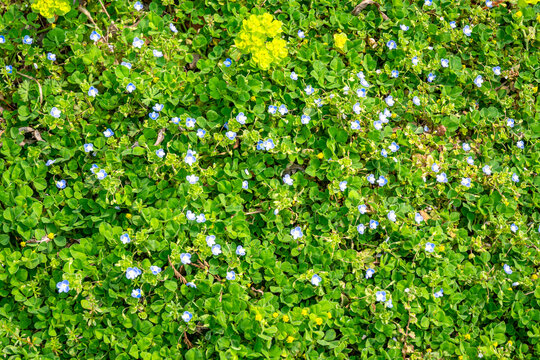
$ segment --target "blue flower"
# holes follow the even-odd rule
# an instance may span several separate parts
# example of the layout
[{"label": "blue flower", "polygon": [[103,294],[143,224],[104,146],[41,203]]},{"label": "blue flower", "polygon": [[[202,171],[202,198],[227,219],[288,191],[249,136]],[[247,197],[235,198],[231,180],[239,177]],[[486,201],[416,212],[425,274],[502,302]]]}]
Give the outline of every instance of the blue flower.
[{"label": "blue flower", "polygon": [[519,149],[524,149],[524,142],[521,140],[517,142],[516,145]]},{"label": "blue flower", "polygon": [[367,206],[364,204],[360,204],[362,205],[358,205],[358,207],[357,207],[359,212],[361,213],[359,214],[365,214],[367,211]]},{"label": "blue flower", "polygon": [[381,156],[385,157],[386,158],[388,154],[386,150],[386,149],[383,148],[381,151]]},{"label": "blue flower", "polygon": [[432,0],[425,0],[424,3],[424,5],[429,6],[433,5],[432,4]]},{"label": "blue flower", "polygon": [[56,286],[58,290],[59,293],[65,293],[69,292],[69,282],[68,280],[64,280],[62,281],[57,283]]},{"label": "blue flower", "polygon": [[469,178],[462,178],[461,183],[462,186],[469,187],[471,186],[471,179]]},{"label": "blue flower", "polygon": [[308,96],[309,95],[310,95],[314,93],[314,88],[310,85],[308,85],[304,90]]},{"label": "blue flower", "polygon": [[517,183],[519,182],[519,178],[517,174],[513,173],[511,178],[512,180],[513,181]]},{"label": "blue flower", "polygon": [[303,233],[301,228],[298,226],[292,229],[291,229],[290,233],[293,238],[295,240],[303,237]]},{"label": "blue flower", "polygon": [[518,227],[515,223],[512,223],[510,227],[511,231],[514,233],[516,233],[517,232],[519,228]]},{"label": "blue flower", "polygon": [[399,71],[395,70],[392,70],[391,75],[393,78],[398,78],[399,74]]},{"label": "blue flower", "polygon": [[387,217],[390,221],[395,222],[396,222],[397,218],[396,217],[395,211],[391,210],[393,211],[390,211],[387,215]]},{"label": "blue flower", "polygon": [[419,224],[423,222],[424,220],[423,216],[418,212],[415,215],[415,220],[417,224]]},{"label": "blue flower", "polygon": [[452,28],[456,28],[456,26],[457,26],[455,21],[450,21],[452,22],[449,22],[450,27]]},{"label": "blue flower", "polygon": [[107,130],[103,132],[103,135],[108,138],[113,136],[114,134],[114,132],[109,128],[107,129],[105,129]]},{"label": "blue flower", "polygon": [[503,267],[504,271],[508,274],[509,274],[509,275],[513,273],[513,272],[510,266],[506,264],[504,264]]},{"label": "blue flower", "polygon": [[501,75],[501,70],[500,66],[496,66],[492,68],[493,73],[496,75]]},{"label": "blue flower", "polygon": [[126,278],[130,280],[137,278],[138,276],[142,274],[142,271],[136,267],[128,267],[126,271]]},{"label": "blue flower", "polygon": [[206,133],[207,132],[203,129],[198,129],[197,132],[197,136],[200,138],[204,138],[204,137]]},{"label": "blue flower", "polygon": [[387,179],[384,176],[380,176],[378,180],[377,181],[378,185],[381,187],[387,184],[388,183]]},{"label": "blue flower", "polygon": [[433,81],[436,77],[437,76],[432,73],[429,73],[427,79],[428,82],[433,82]]},{"label": "blue flower", "polygon": [[186,127],[189,128],[194,128],[194,127],[196,124],[196,119],[189,117],[186,120]]},{"label": "blue flower", "polygon": [[311,279],[311,284],[315,286],[318,286],[322,280],[322,279],[319,275],[315,274],[314,274]]},{"label": "blue flower", "polygon": [[373,122],[373,125],[376,130],[381,130],[382,128],[382,123],[383,125],[382,121],[378,120]]},{"label": "blue flower", "polygon": [[483,79],[481,75],[479,75],[474,79],[474,83],[477,87],[481,87],[483,82]]},{"label": "blue flower", "polygon": [[142,295],[141,290],[142,289],[133,289],[131,293],[131,296],[134,298],[141,298]]},{"label": "blue flower", "polygon": [[28,35],[25,35],[23,39],[23,43],[27,45],[31,45],[33,43],[33,39]]},{"label": "blue flower", "polygon": [[309,123],[311,119],[310,116],[304,114],[304,115],[301,116],[301,123],[305,125]]},{"label": "blue flower", "polygon": [[398,144],[394,142],[393,141],[389,147],[389,149],[393,152],[397,152],[399,149],[400,148]]},{"label": "blue flower", "polygon": [[275,114],[277,110],[277,106],[271,105],[268,108],[268,112],[271,114]]},{"label": "blue flower", "polygon": [[298,30],[297,34],[299,38],[303,39],[305,38],[305,34],[304,31],[300,30]]},{"label": "blue flower", "polygon": [[409,27],[403,24],[401,24],[400,27],[401,30],[404,31],[408,31],[409,29]]},{"label": "blue flower", "polygon": [[232,64],[232,62],[230,58],[227,58],[223,63],[226,67],[230,67]]},{"label": "blue flower", "polygon": [[206,222],[206,218],[204,213],[202,213],[198,215],[196,219],[197,223],[204,223]]},{"label": "blue flower", "polygon": [[473,160],[472,156],[469,156],[466,160],[469,165],[473,166],[474,164],[474,158]]},{"label": "blue flower", "polygon": [[377,291],[376,294],[376,301],[382,302],[386,301],[386,292],[384,291]]},{"label": "blue flower", "polygon": [[420,106],[421,104],[421,102],[419,98],[417,97],[419,96],[414,96],[412,102],[413,100],[413,102],[416,106]]},{"label": "blue flower", "polygon": [[393,96],[389,95],[385,98],[385,100],[386,104],[391,107],[395,104],[395,102],[393,98]]},{"label": "blue flower", "polygon": [[206,242],[209,247],[212,247],[215,243],[216,236],[214,235],[210,235],[206,236]]},{"label": "blue flower", "polygon": [[97,170],[98,169],[99,169],[98,165],[94,164],[92,164],[90,170],[93,174],[95,174]]},{"label": "blue flower", "polygon": [[472,30],[469,25],[465,25],[463,29],[463,33],[467,36],[470,37],[472,33]]},{"label": "blue flower", "polygon": [[275,145],[272,139],[268,139],[264,141],[263,144],[264,149],[268,151],[272,149],[274,149]]},{"label": "blue flower", "polygon": [[101,169],[102,170],[99,170],[97,174],[96,173],[97,179],[102,180],[107,177],[107,174],[105,170]]},{"label": "blue flower", "polygon": [[185,163],[186,163],[191,166],[197,161],[196,156],[196,152],[195,152],[190,149],[188,149],[186,155],[184,159]]},{"label": "blue flower", "polygon": [[192,183],[192,185],[197,183],[199,179],[199,177],[195,175],[188,175],[187,177],[186,175],[186,179],[191,185]]},{"label": "blue flower", "polygon": [[360,105],[360,103],[355,103],[352,108],[354,113],[356,114],[360,114],[360,113],[362,109]]},{"label": "blue flower", "polygon": [[245,113],[241,112],[236,116],[236,121],[242,125],[244,125],[247,119],[247,117],[243,114]]},{"label": "blue flower", "polygon": [[443,172],[443,173],[437,175],[436,178],[437,182],[444,183],[448,182],[446,173]]},{"label": "blue flower", "polygon": [[150,271],[155,275],[159,274],[162,270],[160,267],[156,266],[150,266]]},{"label": "blue flower", "polygon": [[128,62],[121,62],[121,65],[129,69],[133,68],[132,67],[132,64]]},{"label": "blue flower", "polygon": [[359,130],[361,129],[360,124],[361,123],[357,120],[353,121],[351,121],[351,129],[354,130]]},{"label": "blue flower", "polygon": [[491,175],[491,168],[487,165],[485,165],[482,169],[485,175]]},{"label": "blue flower", "polygon": [[432,242],[427,242],[425,246],[425,251],[431,253],[433,252],[435,248],[435,244],[431,243]]},{"label": "blue flower", "polygon": [[343,193],[346,189],[347,187],[347,181],[341,181],[339,184],[340,189]]},{"label": "blue flower", "polygon": [[177,117],[173,117],[171,120],[172,123],[178,125],[180,121],[181,120]]},{"label": "blue flower", "polygon": [[138,11],[141,11],[143,8],[143,4],[139,1],[137,1],[134,5],[134,9]]},{"label": "blue flower", "polygon": [[136,87],[133,83],[129,83],[126,88],[126,89],[128,93],[132,93],[135,89],[136,91]]},{"label": "blue flower", "polygon": [[434,293],[434,297],[437,298],[439,298],[443,296],[444,295],[442,287],[440,290]]},{"label": "blue flower", "polygon": [[369,223],[369,227],[374,230],[378,228],[379,222],[375,220],[370,220]]},{"label": "blue flower", "polygon": [[467,143],[463,143],[462,145],[462,149],[465,151],[470,151],[471,149],[470,145]]},{"label": "blue flower", "polygon": [[161,149],[156,150],[156,154],[159,158],[163,158],[166,155],[163,149],[159,148]]},{"label": "blue flower", "polygon": [[358,97],[365,98],[367,95],[367,90],[365,88],[361,88],[356,90],[357,94]]},{"label": "blue flower", "polygon": [[368,182],[372,184],[374,184],[376,180],[374,175],[373,174],[369,174],[368,176],[367,174],[367,178],[366,176]]},{"label": "blue flower", "polygon": [[186,265],[191,263],[191,257],[192,255],[188,253],[181,253],[180,255],[180,259],[182,263],[182,264]]},{"label": "blue flower", "polygon": [[417,66],[419,61],[418,57],[416,56],[414,56],[411,60],[411,61],[413,65],[413,66]]},{"label": "blue flower", "polygon": [[49,166],[55,163],[56,161],[56,159],[52,159],[54,160],[49,160],[46,162],[46,166]]},{"label": "blue flower", "polygon": [[56,59],[56,55],[54,53],[50,53],[50,51],[47,55],[47,59],[50,61],[55,61]]},{"label": "blue flower", "polygon": [[55,118],[60,118],[61,114],[61,112],[58,108],[54,107],[53,107],[50,112],[51,113],[49,114]]},{"label": "blue flower", "polygon": [[441,66],[445,68],[448,68],[449,66],[449,60],[447,59],[443,59],[445,58],[441,59]]},{"label": "blue flower", "polygon": [[293,70],[290,75],[290,78],[295,81],[298,79],[298,76]]},{"label": "blue flower", "polygon": [[123,244],[127,244],[131,242],[131,241],[130,237],[128,233],[125,233],[120,236],[120,239]]},{"label": "blue flower", "polygon": [[229,131],[225,133],[226,137],[230,140],[234,140],[236,137],[237,133],[232,131]]},{"label": "blue flower", "polygon": [[174,33],[177,33],[178,31],[174,24],[170,23],[169,26],[170,30]]},{"label": "blue flower", "polygon": [[282,179],[284,183],[290,186],[292,186],[294,181],[290,176],[290,174],[286,174],[283,178],[284,179]]},{"label": "blue flower", "polygon": [[5,65],[6,72],[9,74],[11,74],[13,69],[12,65],[7,65],[6,67]]},{"label": "blue flower", "polygon": [[91,86],[88,91],[88,96],[93,97],[97,96],[99,93],[99,91],[93,86]]},{"label": "blue flower", "polygon": [[152,109],[155,111],[159,112],[163,110],[164,106],[163,104],[156,103],[153,107]]},{"label": "blue flower", "polygon": [[95,42],[97,42],[101,37],[101,35],[95,31],[92,31],[92,32],[90,36],[90,40],[91,40]]},{"label": "blue flower", "polygon": [[284,115],[288,113],[288,109],[287,109],[286,105],[282,104],[283,105],[280,105],[279,109],[278,109],[281,115]]},{"label": "blue flower", "polygon": [[360,224],[357,226],[357,230],[360,235],[361,233],[361,235],[365,233],[366,226],[364,224]]},{"label": "blue flower", "polygon": [[144,45],[144,41],[141,39],[137,37],[135,37],[132,43],[132,46],[136,48],[140,48]]},{"label": "blue flower", "polygon": [[67,183],[66,184],[66,180],[59,180],[61,181],[57,181],[56,184],[57,188],[62,189],[64,189],[65,188]]},{"label": "blue flower", "polygon": [[247,180],[244,180],[242,183],[242,188],[247,190],[249,188],[249,184]]},{"label": "blue flower", "polygon": [[83,147],[85,152],[88,153],[94,150],[93,144],[91,143],[86,143],[88,144],[84,144]]},{"label": "blue flower", "polygon": [[190,321],[191,320],[193,316],[190,312],[186,311],[182,314],[182,318],[184,322],[185,321],[186,323]]},{"label": "blue flower", "polygon": [[387,45],[387,46],[390,50],[397,49],[397,45],[395,41],[393,40],[389,40],[391,41],[388,41],[386,45]]},{"label": "blue flower", "polygon": [[372,278],[372,277],[375,272],[375,270],[371,268],[368,268],[366,271],[365,278],[368,279]]},{"label": "blue flower", "polygon": [[0,44],[4,44],[6,41],[4,36],[2,35],[0,35]]},{"label": "blue flower", "polygon": [[232,281],[230,280],[234,280],[236,279],[236,275],[234,271],[228,271],[226,274],[226,279]]},{"label": "blue flower", "polygon": [[187,282],[186,285],[187,287],[196,288],[198,287],[194,284],[196,283],[191,282]]},{"label": "blue flower", "polygon": [[238,245],[236,249],[236,254],[240,256],[244,256],[246,253],[244,248],[240,245]]}]

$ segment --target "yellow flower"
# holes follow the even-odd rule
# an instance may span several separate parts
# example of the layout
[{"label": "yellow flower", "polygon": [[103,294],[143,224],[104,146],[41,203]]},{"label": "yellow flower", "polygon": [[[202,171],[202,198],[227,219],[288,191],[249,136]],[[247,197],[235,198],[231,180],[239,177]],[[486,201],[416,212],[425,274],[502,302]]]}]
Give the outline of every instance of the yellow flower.
[{"label": "yellow flower", "polygon": [[459,360],[463,360],[463,356],[461,354],[458,358]]},{"label": "yellow flower", "polygon": [[283,321],[285,322],[289,322],[289,320],[290,320],[288,315],[284,315],[283,317]]},{"label": "yellow flower", "polygon": [[321,151],[317,156],[319,159],[323,159],[324,155]]},{"label": "yellow flower", "polygon": [[532,280],[537,280],[538,278],[539,277],[535,274],[534,273],[531,277]]},{"label": "yellow flower", "polygon": [[317,325],[321,325],[323,321],[320,317],[317,317],[315,320],[315,321]]},{"label": "yellow flower", "polygon": [[468,333],[464,335],[464,339],[469,340],[470,340],[471,337],[470,334],[469,335]]},{"label": "yellow flower", "polygon": [[496,343],[495,341],[492,345],[494,346],[492,347],[497,347],[498,345],[497,341]]},{"label": "yellow flower", "polygon": [[276,312],[274,312],[273,315],[274,318],[276,318],[280,315]]},{"label": "yellow flower", "polygon": [[126,218],[129,219],[133,218],[132,217],[132,216],[129,212],[127,215],[126,213]]},{"label": "yellow flower", "polygon": [[347,41],[347,37],[346,34],[342,33],[338,33],[340,34],[334,34],[334,43],[337,49],[344,50],[345,45]]},{"label": "yellow flower", "polygon": [[307,316],[308,314],[308,309],[303,309],[301,313],[303,316]]},{"label": "yellow flower", "polygon": [[261,321],[262,320],[262,316],[259,314],[258,313],[255,317],[256,322],[257,321]]},{"label": "yellow flower", "polygon": [[46,236],[51,240],[54,239],[55,235],[54,233],[50,233]]},{"label": "yellow flower", "polygon": [[539,22],[540,24],[540,13],[536,18],[537,22]]},{"label": "yellow flower", "polygon": [[330,320],[332,317],[331,313],[329,312],[328,311],[327,315]]},{"label": "yellow flower", "polygon": [[522,17],[522,13],[523,12],[519,11],[515,13],[515,16],[518,18]]},{"label": "yellow flower", "polygon": [[26,246],[26,242],[20,242],[21,247],[25,247]]},{"label": "yellow flower", "polygon": [[426,351],[427,353],[431,353],[432,351],[429,347]]},{"label": "yellow flower", "polygon": [[509,347],[510,345],[511,347],[513,343],[510,339],[508,342]]},{"label": "yellow flower", "polygon": [[294,341],[294,337],[290,336],[288,336],[286,341],[288,342],[286,343],[292,343]]}]

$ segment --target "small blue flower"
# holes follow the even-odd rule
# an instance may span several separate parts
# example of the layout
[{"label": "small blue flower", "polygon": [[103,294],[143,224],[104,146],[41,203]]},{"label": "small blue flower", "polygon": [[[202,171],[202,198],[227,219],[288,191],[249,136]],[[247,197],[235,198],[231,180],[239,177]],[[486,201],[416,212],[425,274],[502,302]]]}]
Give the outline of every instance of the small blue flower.
[{"label": "small blue flower", "polygon": [[290,78],[295,81],[298,79],[298,76],[293,70],[290,75]]},{"label": "small blue flower", "polygon": [[470,37],[472,33],[472,30],[469,25],[465,25],[463,29],[463,33],[467,36]]},{"label": "small blue flower", "polygon": [[141,39],[137,37],[135,37],[132,43],[132,46],[136,48],[141,48],[144,44],[144,40]]},{"label": "small blue flower", "polygon": [[482,169],[485,175],[491,175],[491,168],[487,165],[485,165]]},{"label": "small blue flower", "polygon": [[57,188],[62,189],[64,189],[65,188],[67,183],[66,182],[65,180],[59,180],[61,181],[57,181],[56,184]]},{"label": "small blue flower", "polygon": [[129,69],[133,68],[132,67],[132,64],[128,62],[121,62],[121,65]]},{"label": "small blue flower", "polygon": [[288,113],[288,109],[287,109],[286,105],[282,104],[282,106],[281,104],[278,110],[282,116],[283,115],[284,115]]},{"label": "small blue flower", "polygon": [[386,292],[384,291],[377,291],[376,294],[376,301],[383,302],[387,301],[386,300]]},{"label": "small blue flower", "polygon": [[157,112],[159,112],[163,110],[164,106],[163,104],[156,103],[153,107],[152,109]]},{"label": "small blue flower", "polygon": [[150,113],[149,112],[149,116],[152,120],[156,120],[159,116],[159,113],[154,111]]},{"label": "small blue flower", "polygon": [[142,274],[142,271],[136,267],[128,267],[126,271],[126,278],[130,280],[137,278],[138,276]]},{"label": "small blue flower", "polygon": [[339,187],[342,192],[344,192],[346,190],[347,186],[347,181],[342,181],[339,183]]},{"label": "small blue flower", "polygon": [[417,56],[414,56],[411,60],[411,61],[413,65],[413,66],[417,66],[419,62],[419,60]]},{"label": "small blue flower", "polygon": [[194,175],[188,175],[187,177],[186,175],[186,179],[191,185],[192,183],[192,185],[197,183],[199,179],[199,177]]},{"label": "small blue flower", "polygon": [[412,100],[413,102],[416,106],[420,106],[421,104],[421,103],[420,99],[416,96],[414,96]]},{"label": "small blue flower", "polygon": [[33,39],[28,35],[25,35],[23,39],[23,43],[27,45],[31,45],[33,43]]},{"label": "small blue flower", "polygon": [[357,120],[350,122],[351,126],[351,129],[354,130],[359,130],[361,129],[360,124],[361,123]]},{"label": "small blue flower", "polygon": [[393,141],[389,147],[389,149],[393,152],[397,152],[399,149],[400,148],[398,144],[394,142]]},{"label": "small blue flower", "polygon": [[131,93],[136,90],[136,86],[132,83],[129,83],[126,87],[126,91],[129,93]]},{"label": "small blue flower", "polygon": [[481,87],[484,80],[483,79],[481,75],[479,75],[474,79],[474,83],[477,87]]},{"label": "small blue flower", "polygon": [[156,154],[159,158],[163,158],[166,155],[163,149],[159,148],[161,149],[156,150]]},{"label": "small blue flower", "polygon": [[155,275],[159,274],[162,270],[160,267],[156,266],[150,266],[150,271]]},{"label": "small blue flower", "polygon": [[305,115],[305,114],[301,116],[301,123],[305,125],[309,123],[311,119],[309,115]]},{"label": "small blue flower", "polygon": [[470,155],[466,160],[469,165],[473,166],[474,164],[474,160]]},{"label": "small blue flower", "polygon": [[197,132],[197,136],[202,139],[205,136],[206,132],[204,129],[198,129]]},{"label": "small blue flower", "polygon": [[304,90],[308,96],[309,95],[310,95],[314,93],[314,88],[310,85],[308,85]]},{"label": "small blue flower", "polygon": [[443,296],[444,295],[442,287],[440,290],[434,293],[434,297],[437,298],[439,298]]},{"label": "small blue flower", "polygon": [[430,253],[434,252],[435,246],[436,245],[430,242],[427,242],[425,246],[425,251]]},{"label": "small blue flower", "polygon": [[182,314],[182,318],[184,322],[185,321],[186,323],[190,321],[191,320],[193,316],[190,312],[186,311]]},{"label": "small blue flower", "polygon": [[88,96],[93,97],[97,96],[99,93],[99,91],[93,86],[91,86],[88,91]]},{"label": "small blue flower", "polygon": [[357,207],[359,212],[361,213],[359,214],[365,214],[367,211],[367,206],[364,204],[360,204],[362,205],[358,205],[358,207]]},{"label": "small blue flower", "polygon": [[99,170],[97,174],[96,173],[97,179],[102,180],[107,177],[107,174],[104,169],[100,169],[102,170]]},{"label": "small blue flower", "polygon": [[186,285],[187,287],[196,288],[198,287],[194,284],[196,283],[191,282],[187,282]]},{"label": "small blue flower", "polygon": [[381,156],[385,157],[386,158],[388,154],[386,150],[386,149],[383,148],[381,151]]},{"label": "small blue flower", "polygon": [[236,116],[236,121],[242,125],[244,125],[247,119],[247,117],[243,114],[245,113],[241,112]]},{"label": "small blue flower", "polygon": [[501,70],[500,66],[496,66],[492,68],[493,73],[498,76],[499,75],[501,75]]},{"label": "small blue flower", "polygon": [[226,279],[230,281],[236,279],[236,275],[234,271],[228,271],[226,274]]},{"label": "small blue flower", "polygon": [[297,34],[299,38],[303,39],[305,38],[305,34],[304,31],[300,30],[298,30]]},{"label": "small blue flower", "polygon": [[206,222],[206,218],[204,213],[202,213],[198,215],[196,219],[197,223],[202,223]]},{"label": "small blue flower", "polygon": [[446,183],[448,181],[446,173],[443,172],[443,173],[437,175],[436,178],[437,182],[444,183]]},{"label": "small blue flower", "polygon": [[452,22],[449,22],[450,27],[452,28],[456,28],[456,26],[457,26],[455,21],[450,21]]},{"label": "small blue flower", "polygon": [[378,120],[373,122],[373,125],[376,130],[381,130],[382,128],[382,123],[383,125],[382,121]]},{"label": "small blue flower", "polygon": [[397,70],[392,70],[391,75],[393,78],[398,78],[399,74],[399,71]]},{"label": "small blue flower", "polygon": [[221,246],[219,244],[215,244],[211,247],[211,251],[214,256],[217,256],[221,254],[222,253]]},{"label": "small blue flower", "polygon": [[369,227],[374,230],[378,228],[379,222],[375,220],[370,220],[369,223]]},{"label": "small blue flower", "polygon": [[50,51],[47,55],[47,59],[50,61],[55,61],[56,59],[56,55],[54,53],[50,53]]},{"label": "small blue flower", "polygon": [[107,130],[103,132],[103,135],[108,138],[113,136],[114,134],[114,132],[109,128],[107,129],[105,129]]},{"label": "small blue flower", "polygon": [[189,117],[186,120],[186,127],[189,128],[194,128],[196,124],[196,119]]},{"label": "small blue flower", "polygon": [[90,170],[94,175],[99,168],[98,165],[94,164],[92,164]]},{"label": "small blue flower", "polygon": [[180,254],[180,259],[182,263],[182,264],[186,265],[191,263],[191,257],[192,255],[188,253],[184,253]]},{"label": "small blue flower", "polygon": [[314,274],[311,279],[311,283],[312,285],[317,286],[321,283],[322,279],[319,275],[315,274]]},{"label": "small blue flower", "polygon": [[361,88],[356,90],[357,94],[358,97],[365,98],[367,95],[367,90],[365,88]]},{"label": "small blue flower", "polygon": [[515,223],[512,223],[510,227],[511,231],[514,233],[516,233],[517,232],[519,228],[518,227]]},{"label": "small blue flower", "polygon": [[432,4],[432,0],[425,0],[424,3],[424,5],[429,6],[433,5]]},{"label": "small blue flower", "polygon": [[428,82],[433,82],[433,81],[436,77],[437,76],[432,73],[429,73],[427,79]]},{"label": "small blue flower", "polygon": [[294,182],[294,181],[290,176],[290,174],[286,174],[283,178],[284,179],[282,179],[284,183],[290,186],[292,186]]},{"label": "small blue flower", "polygon": [[407,31],[409,30],[409,26],[407,26],[403,24],[402,25],[401,23],[400,28],[402,31]]},{"label": "small blue flower", "polygon": [[470,151],[471,149],[470,145],[467,143],[463,143],[462,145],[462,149],[465,151]]},{"label": "small blue flower", "polygon": [[271,105],[268,108],[268,112],[271,114],[275,114],[277,111],[277,106]]},{"label": "small blue flower", "polygon": [[372,184],[374,184],[376,180],[374,175],[373,174],[369,174],[368,176],[367,174],[367,178],[366,176],[368,182]]},{"label": "small blue flower", "polygon": [[393,211],[390,211],[387,215],[387,217],[390,221],[395,222],[396,222],[397,218],[395,212],[395,211],[391,210]]},{"label": "small blue flower", "polygon": [[290,233],[293,238],[295,240],[303,237],[303,233],[301,228],[298,226],[292,229],[291,229]]},{"label": "small blue flower", "polygon": [[61,114],[61,112],[58,108],[54,107],[53,107],[50,112],[51,113],[49,114],[55,118],[60,118]]},{"label": "small blue flower", "polygon": [[516,145],[519,149],[524,149],[524,142],[521,140],[517,142]]},{"label": "small blue flower", "polygon": [[226,137],[230,140],[235,140],[237,133],[232,131],[229,131],[225,133]]},{"label": "small blue flower", "polygon": [[393,96],[389,95],[385,98],[385,100],[386,104],[390,107],[392,107],[395,103],[395,99],[394,101]]},{"label": "small blue flower", "polygon": [[370,268],[369,267],[366,271],[365,278],[368,279],[372,278],[373,274],[374,276],[375,271],[374,269]]},{"label": "small blue flower", "polygon": [[362,109],[360,105],[360,103],[355,103],[352,108],[354,113],[356,114],[360,114]]},{"label": "small blue flower", "polygon": [[56,159],[52,160],[48,160],[46,163],[46,166],[49,166],[55,163],[56,161]]},{"label": "small blue flower", "polygon": [[58,290],[59,293],[65,293],[69,292],[69,282],[68,280],[64,280],[62,281],[57,283],[56,286]]},{"label": "small blue flower", "polygon": [[513,273],[513,272],[510,266],[506,264],[504,264],[503,267],[504,271],[508,274],[509,274],[509,275]]},{"label": "small blue flower", "polygon": [[4,36],[2,35],[0,35],[0,44],[4,44],[6,41]]},{"label": "small blue flower", "polygon": [[423,216],[418,212],[415,215],[415,220],[417,224],[419,224],[423,222],[424,220]]},{"label": "small blue flower", "polygon": [[12,65],[8,65],[6,66],[5,67],[6,71],[8,74],[12,74],[13,69]]},{"label": "small blue flower", "polygon": [[97,42],[101,37],[101,35],[95,31],[92,31],[92,32],[90,36],[90,40],[91,40],[95,42]]},{"label": "small blue flower", "polygon": [[134,9],[138,11],[141,11],[143,8],[143,4],[139,1],[137,1],[134,5]]},{"label": "small blue flower", "polygon": [[133,289],[131,293],[131,296],[134,298],[141,298],[142,294],[141,289]]},{"label": "small blue flower", "polygon": [[174,33],[177,33],[178,31],[174,24],[170,23],[172,24],[169,24],[169,26],[170,30]]},{"label": "small blue flower", "polygon": [[120,236],[120,239],[123,244],[127,244],[131,242],[131,241],[130,237],[128,233],[125,233]]},{"label": "small blue flower", "polygon": [[244,180],[242,183],[242,188],[246,190],[249,188],[249,184],[247,180]]},{"label": "small blue flower", "polygon": [[388,41],[386,45],[387,45],[387,46],[390,50],[397,49],[397,45],[395,41],[393,40],[389,40],[391,41]]},{"label": "small blue flower", "polygon": [[469,187],[471,186],[471,179],[469,178],[462,178],[461,183],[462,186]]},{"label": "small blue flower", "polygon": [[365,233],[366,227],[364,224],[359,224],[357,227],[357,229],[358,233],[362,235],[363,234]]},{"label": "small blue flower", "polygon": [[232,64],[232,62],[230,58],[227,58],[223,63],[226,67],[230,67]]},{"label": "small blue flower", "polygon": [[206,236],[206,242],[209,247],[212,247],[215,243],[216,236],[214,235],[210,235]]},{"label": "small blue flower", "polygon": [[443,59],[445,58],[441,59],[441,66],[445,68],[448,68],[449,66],[449,60],[447,59]]},{"label": "small blue flower", "polygon": [[244,248],[240,245],[238,245],[236,249],[236,254],[240,256],[244,256],[246,253]]},{"label": "small blue flower", "polygon": [[88,153],[94,150],[93,144],[91,143],[86,143],[88,144],[84,144],[83,147],[85,152]]},{"label": "small blue flower", "polygon": [[378,180],[377,181],[378,185],[381,187],[387,184],[388,183],[387,179],[384,176],[380,176]]}]

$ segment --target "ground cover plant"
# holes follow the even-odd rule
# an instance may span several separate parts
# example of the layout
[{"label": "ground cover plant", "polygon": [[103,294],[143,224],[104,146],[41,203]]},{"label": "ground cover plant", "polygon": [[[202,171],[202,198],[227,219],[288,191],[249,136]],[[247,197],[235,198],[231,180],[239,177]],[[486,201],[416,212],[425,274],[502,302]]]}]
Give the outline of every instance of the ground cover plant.
[{"label": "ground cover plant", "polygon": [[248,1],[6,0],[0,6],[0,354],[6,359],[479,359],[538,359],[540,355],[540,290],[538,286],[540,233],[539,149],[540,7],[536,0],[504,1],[435,0],[417,1]]}]

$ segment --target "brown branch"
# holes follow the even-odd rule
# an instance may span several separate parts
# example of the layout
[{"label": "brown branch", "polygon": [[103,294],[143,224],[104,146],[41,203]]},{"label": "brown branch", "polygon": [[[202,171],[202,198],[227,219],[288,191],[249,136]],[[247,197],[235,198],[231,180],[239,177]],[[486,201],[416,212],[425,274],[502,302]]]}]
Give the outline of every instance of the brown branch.
[{"label": "brown branch", "polygon": [[[38,141],[45,142],[41,136],[40,132],[30,127],[21,127],[20,129],[19,127],[19,132],[28,133],[28,132],[32,132],[34,138]],[[18,145],[23,146],[26,144],[29,144],[35,142],[35,140],[27,139],[29,140],[24,140]]]},{"label": "brown branch", "polygon": [[166,128],[163,128],[159,130],[156,141],[154,145],[154,146],[158,146],[164,139],[164,135],[166,131]]},{"label": "brown branch", "polygon": [[194,348],[193,347],[193,345],[189,340],[187,336],[187,334],[185,330],[184,333],[184,343],[187,345],[188,349]]},{"label": "brown branch", "polygon": [[375,5],[380,13],[384,20],[389,20],[389,18],[385,13],[381,11],[380,6],[381,5],[372,0],[364,0],[358,5],[353,9],[352,13],[355,17],[356,16],[369,5]]},{"label": "brown branch", "polygon": [[94,21],[91,15],[86,8],[81,5],[79,5],[78,10],[88,17],[88,18],[92,23],[95,27],[98,27],[96,23]]},{"label": "brown branch", "polygon": [[[187,283],[186,279],[184,278],[180,272],[176,270],[176,269],[172,263],[172,262],[169,255],[168,258],[168,260],[169,264],[172,268],[174,272],[175,277],[181,281],[185,284]],[[182,266],[180,269],[184,268],[183,267],[183,264]]]},{"label": "brown branch", "polygon": [[264,209],[258,209],[256,210],[251,212],[245,213],[246,216],[256,214],[261,213],[265,211]]}]

